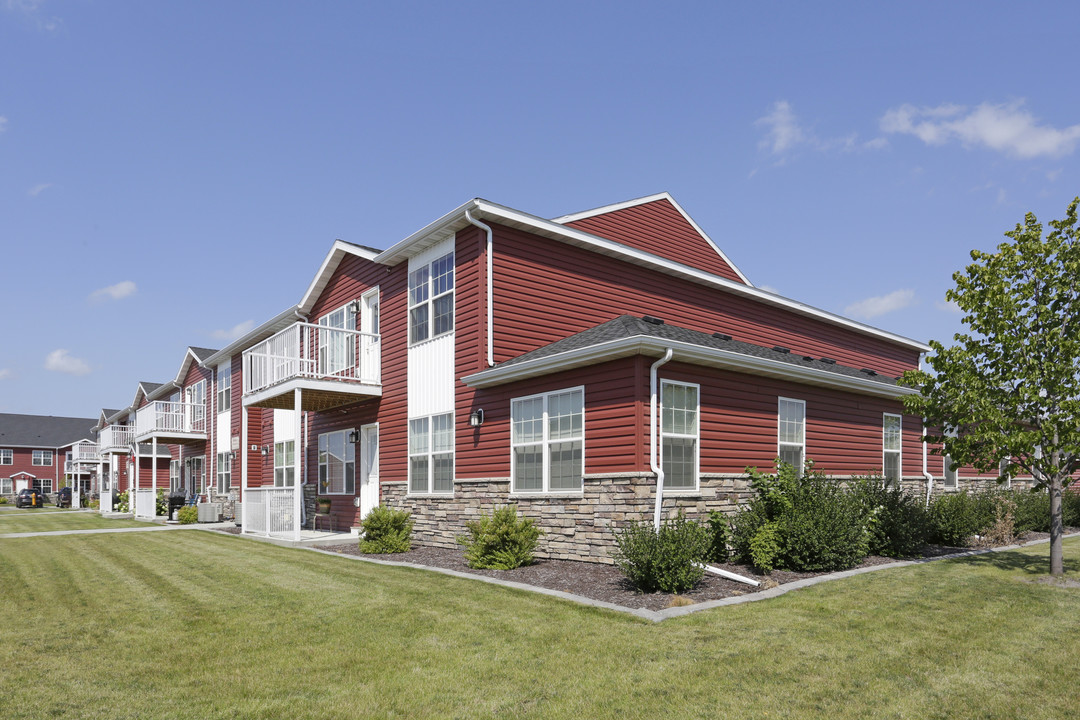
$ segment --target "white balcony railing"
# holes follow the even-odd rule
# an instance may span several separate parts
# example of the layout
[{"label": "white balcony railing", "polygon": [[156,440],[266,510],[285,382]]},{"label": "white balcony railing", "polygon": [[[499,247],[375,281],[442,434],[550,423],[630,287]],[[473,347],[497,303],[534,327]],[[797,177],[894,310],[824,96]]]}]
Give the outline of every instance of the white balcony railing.
[{"label": "white balcony railing", "polygon": [[197,434],[206,432],[206,405],[201,403],[155,401],[137,410],[135,436],[140,437],[155,434]]},{"label": "white balcony railing", "polygon": [[299,539],[300,522],[296,515],[295,500],[295,493],[300,491],[298,487],[271,487],[253,488],[249,487],[244,490],[243,505],[244,514],[242,532],[251,534],[288,539]]},{"label": "white balcony railing", "polygon": [[121,425],[109,425],[99,431],[98,435],[100,451],[104,453],[110,451],[127,451],[128,447],[133,442],[135,428],[131,426]]},{"label": "white balcony railing", "polygon": [[243,353],[244,394],[255,393],[283,382],[295,379],[327,379],[353,383],[380,384],[381,378],[380,335],[327,327],[309,323],[297,322]]},{"label": "white balcony railing", "polygon": [[99,445],[95,443],[83,442],[72,446],[72,463],[98,462],[100,456]]}]

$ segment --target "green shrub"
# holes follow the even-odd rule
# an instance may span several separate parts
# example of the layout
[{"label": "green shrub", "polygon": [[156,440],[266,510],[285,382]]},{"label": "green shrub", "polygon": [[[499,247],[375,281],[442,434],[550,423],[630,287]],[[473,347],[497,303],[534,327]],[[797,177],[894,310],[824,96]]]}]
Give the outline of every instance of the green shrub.
[{"label": "green shrub", "polygon": [[704,565],[712,551],[712,532],[697,523],[686,519],[682,510],[674,520],[666,520],[657,531],[650,523],[631,522],[615,534],[616,549],[612,555],[616,565],[636,588],[643,592],[661,591],[679,593],[692,589],[704,576]]},{"label": "green shrub", "polygon": [[851,490],[858,498],[868,525],[868,553],[890,557],[911,557],[919,555],[926,544],[932,540],[933,530],[930,516],[919,497],[904,492],[895,486],[887,487],[882,476],[871,476],[863,478],[855,478]]},{"label": "green shrub", "polygon": [[1015,493],[1015,506],[1014,516],[1015,522],[1015,530],[1018,535],[1027,532],[1049,532],[1050,526],[1050,501],[1049,494],[1043,491],[1024,491]]},{"label": "green shrub", "polygon": [[1080,528],[1080,490],[1074,489],[1066,489],[1063,493],[1062,509],[1063,515],[1063,523],[1065,527]]},{"label": "green shrub", "polygon": [[801,474],[788,464],[778,462],[775,474],[765,474],[748,468],[752,486],[758,493],[733,521],[732,542],[737,557],[764,572],[777,568],[801,571],[843,570],[857,564],[868,552],[869,542],[868,521],[860,498],[814,469],[809,461]]},{"label": "green shrub", "polygon": [[117,495],[117,512],[124,513],[129,512],[129,495],[128,491],[124,491]]},{"label": "green shrub", "polygon": [[707,523],[711,542],[710,548],[709,561],[717,563],[726,563],[729,559],[729,551],[728,547],[730,536],[729,521],[727,515],[718,511],[710,511]]},{"label": "green shrub", "polygon": [[159,489],[157,492],[155,510],[156,516],[166,516],[168,513],[168,503],[165,491]]},{"label": "green shrub", "polygon": [[961,492],[939,496],[931,505],[930,512],[933,524],[933,536],[936,542],[952,546],[965,546],[970,537],[978,533],[983,529],[977,500],[971,495]]},{"label": "green shrub", "polygon": [[6,496],[0,496],[0,505],[4,505],[8,504],[8,500]]},{"label": "green shrub", "polygon": [[377,554],[409,552],[411,546],[411,536],[414,524],[408,511],[393,509],[383,504],[370,511],[360,524],[362,535],[359,545],[361,552]]},{"label": "green shrub", "polygon": [[531,564],[541,531],[530,517],[518,517],[516,506],[511,504],[494,510],[491,516],[482,513],[478,519],[466,522],[468,536],[458,536],[458,542],[465,546],[466,563],[472,568],[508,570]]},{"label": "green shrub", "polygon": [[177,518],[180,524],[193,524],[198,522],[198,511],[195,506],[185,505],[178,510],[177,514]]}]

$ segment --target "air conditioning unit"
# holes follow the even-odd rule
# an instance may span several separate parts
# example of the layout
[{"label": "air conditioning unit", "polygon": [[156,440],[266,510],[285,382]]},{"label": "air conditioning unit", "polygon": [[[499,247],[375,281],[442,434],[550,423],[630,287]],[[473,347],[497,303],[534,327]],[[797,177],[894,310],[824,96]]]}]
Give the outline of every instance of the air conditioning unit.
[{"label": "air conditioning unit", "polygon": [[198,522],[220,522],[222,513],[222,505],[219,503],[197,503]]}]

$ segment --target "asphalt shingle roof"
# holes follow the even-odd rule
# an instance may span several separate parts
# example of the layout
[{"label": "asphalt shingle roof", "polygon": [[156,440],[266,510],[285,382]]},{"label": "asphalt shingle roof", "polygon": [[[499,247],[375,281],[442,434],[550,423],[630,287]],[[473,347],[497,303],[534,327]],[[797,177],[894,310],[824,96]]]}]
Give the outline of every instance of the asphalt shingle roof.
[{"label": "asphalt shingle roof", "polygon": [[863,369],[846,366],[829,360],[775,349],[676,326],[651,322],[635,316],[624,315],[589,329],[498,364],[497,368],[507,367],[601,344],[633,337],[643,336],[683,343],[771,360],[804,368],[810,368],[828,373],[896,386],[896,378],[876,373],[870,374]]},{"label": "asphalt shingle roof", "polygon": [[82,439],[93,440],[93,434],[91,430],[98,421],[94,418],[77,418],[0,413],[0,447],[11,447],[58,448]]},{"label": "asphalt shingle roof", "polygon": [[217,353],[219,350],[190,346],[189,346],[189,348],[196,356],[200,362],[205,362],[205,360]]}]

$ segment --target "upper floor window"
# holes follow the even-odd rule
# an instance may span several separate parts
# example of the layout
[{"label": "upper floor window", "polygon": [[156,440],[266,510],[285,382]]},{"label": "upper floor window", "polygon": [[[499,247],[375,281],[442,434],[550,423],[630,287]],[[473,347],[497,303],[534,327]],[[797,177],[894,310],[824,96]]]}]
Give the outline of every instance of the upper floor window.
[{"label": "upper floor window", "polygon": [[416,343],[451,332],[454,328],[454,253],[452,252],[435,260],[429,264],[418,268],[409,274],[409,321],[410,343]]},{"label": "upper floor window", "polygon": [[0,449],[0,465],[13,465],[13,449]]},{"label": "upper floor window", "polygon": [[53,466],[53,450],[32,450],[32,465],[37,466]]},{"label": "upper floor window", "polygon": [[664,472],[666,487],[673,489],[693,489],[697,487],[699,459],[699,385],[665,380],[661,385],[661,466]]},{"label": "upper floor window", "polygon": [[340,494],[351,495],[355,494],[355,444],[348,441],[349,430],[320,434],[318,439],[319,447],[319,495]]},{"label": "upper floor window", "polygon": [[584,467],[583,387],[515,399],[511,401],[511,466],[513,492],[569,492],[582,490]]},{"label": "upper floor window", "polygon": [[805,464],[805,401],[780,397],[778,401],[778,456],[781,461],[791,465],[797,473],[801,473]]},{"label": "upper floor window", "polygon": [[231,406],[231,364],[227,363],[218,367],[217,400],[217,412],[220,413],[229,410]]},{"label": "upper floor window", "polygon": [[339,374],[352,368],[355,364],[354,333],[356,326],[356,314],[352,308],[355,303],[350,303],[319,318],[318,349],[319,373],[325,375]]},{"label": "upper floor window", "polygon": [[883,474],[887,484],[898,484],[901,479],[901,452],[902,420],[899,414],[883,413]]}]

